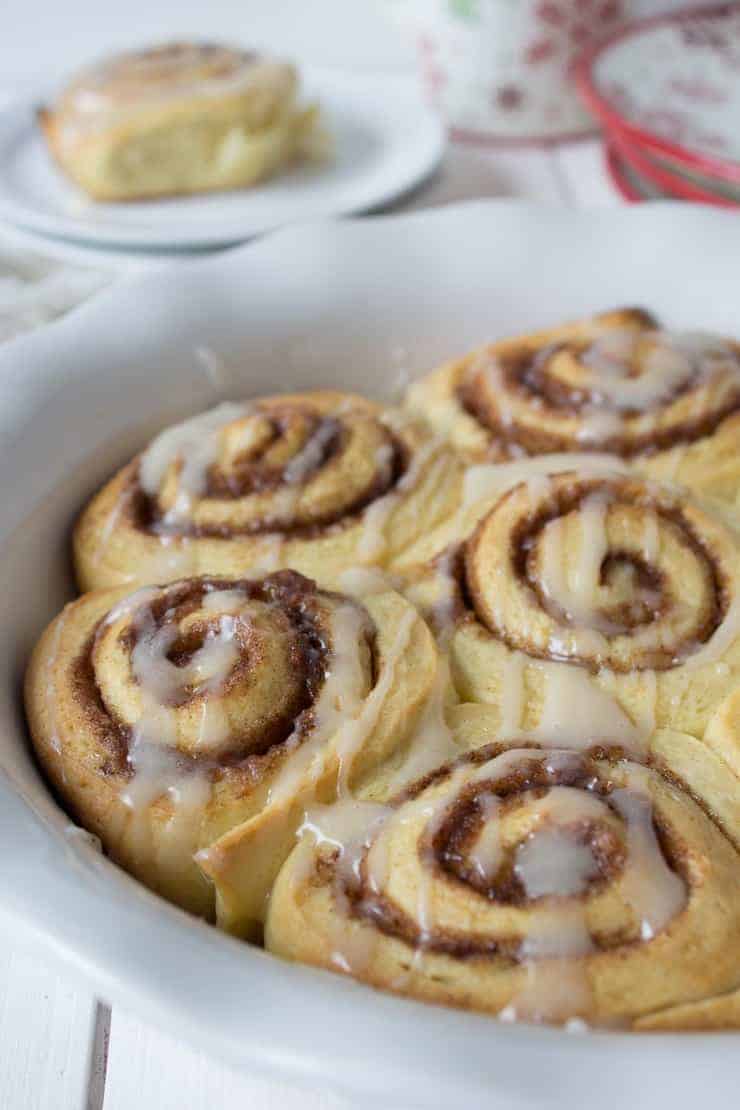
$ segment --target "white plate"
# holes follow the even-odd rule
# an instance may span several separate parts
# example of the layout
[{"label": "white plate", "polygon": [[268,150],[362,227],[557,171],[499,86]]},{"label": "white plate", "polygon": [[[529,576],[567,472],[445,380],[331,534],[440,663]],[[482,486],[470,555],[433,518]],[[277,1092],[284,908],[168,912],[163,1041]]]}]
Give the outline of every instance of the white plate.
[{"label": "white plate", "polygon": [[[387,392],[404,370],[421,371],[483,340],[621,304],[646,304],[671,326],[737,331],[737,260],[740,255],[740,222],[733,214],[669,204],[589,212],[540,209],[510,202],[489,202],[410,215],[288,229],[238,251],[129,278],[47,330],[20,340],[0,356],[0,581],[0,615],[4,647],[0,662],[0,921],[20,939],[37,942],[85,977],[95,992],[249,1071],[349,1092],[358,1106],[539,1110],[696,1110],[697,1105],[734,1106],[737,1100],[737,1036],[570,1034],[555,1030],[505,1026],[485,1017],[394,998],[335,975],[283,962],[196,922],[146,891],[91,848],[54,803],[30,756],[20,701],[20,681],[31,644],[68,593],[68,528],[83,499],[164,420],[212,404],[217,397],[320,385]],[[223,363],[218,385],[195,353],[205,346]]]},{"label": "white plate", "polygon": [[16,103],[0,111],[0,219],[47,234],[96,244],[145,248],[189,248],[230,244],[292,222],[364,211],[384,205],[414,187],[437,167],[444,145],[443,125],[424,103],[413,77],[350,75],[340,70],[307,70],[304,75],[305,99],[318,98],[335,144],[333,159],[324,164],[299,166],[263,184],[250,189],[150,202],[104,204],[92,202],[60,174],[48,154],[30,103]]}]

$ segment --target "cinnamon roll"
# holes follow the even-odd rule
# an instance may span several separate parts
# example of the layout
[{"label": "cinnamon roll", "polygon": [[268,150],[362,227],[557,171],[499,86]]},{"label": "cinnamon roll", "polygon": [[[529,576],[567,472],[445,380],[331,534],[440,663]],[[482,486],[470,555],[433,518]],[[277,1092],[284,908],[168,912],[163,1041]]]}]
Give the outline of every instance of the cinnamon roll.
[{"label": "cinnamon roll", "polygon": [[657,728],[670,727],[702,739],[712,717],[740,680],[740,556],[737,531],[675,489],[609,469],[607,463],[549,474],[544,458],[510,466],[517,476],[511,489],[474,504],[458,525],[442,525],[436,536],[449,544],[423,567],[408,571],[410,597],[428,614],[448,644],[453,674],[460,698],[483,706],[494,735],[527,736],[535,742],[581,731],[588,741],[601,721],[632,755],[641,756],[646,738]]},{"label": "cinnamon roll", "polygon": [[298,76],[294,66],[251,52],[209,43],[176,43],[118,54],[79,74],[61,93],[52,107],[42,109],[37,116],[50,150],[60,168],[95,200],[120,201],[248,186],[270,176],[302,154],[319,149],[316,106],[300,106],[297,95]]},{"label": "cinnamon roll", "polygon": [[271,397],[244,403],[228,403],[167,430],[109,482],[84,511],[75,529],[74,548],[78,579],[83,590],[130,582],[164,581],[196,573],[240,574],[251,568],[270,570],[287,566],[326,583],[348,567],[389,564],[395,554],[442,518],[456,502],[461,469],[453,453],[408,417],[351,394],[318,392]]},{"label": "cinnamon roll", "polygon": [[640,310],[625,308],[576,323],[493,344],[445,366],[410,388],[407,402],[470,461],[476,462],[555,452],[609,452],[631,460],[639,470],[656,477],[678,481],[698,491],[737,502],[740,479],[737,445],[740,434],[740,343],[708,334],[663,331],[654,317]]},{"label": "cinnamon roll", "polygon": [[385,807],[368,806],[364,829],[343,835],[342,815],[328,810],[306,833],[281,870],[271,898],[265,933],[267,947],[276,954],[348,974],[383,989],[425,1000],[496,1014],[501,1020],[580,1021],[600,1025],[660,1024],[658,1015],[674,1014],[676,1027],[702,1007],[720,1016],[740,986],[740,866],[737,848],[703,807],[655,769],[600,753],[488,746],[475,750],[421,780]]},{"label": "cinnamon roll", "polygon": [[[258,579],[191,578],[160,587],[93,592],[69,604],[47,629],[36,648],[27,673],[26,706],[33,742],[43,768],[62,801],[79,823],[98,836],[111,857],[154,890],[187,909],[212,918],[222,893],[233,925],[246,934],[255,930],[274,874],[291,847],[302,812],[314,800],[332,800],[340,780],[350,788],[405,741],[434,681],[436,653],[429,631],[414,609],[395,592],[376,593],[361,600],[322,591],[297,573],[286,571]],[[231,831],[242,824],[263,831],[252,855],[241,842],[239,887],[223,890],[207,879],[209,849],[228,855],[220,846]]]}]

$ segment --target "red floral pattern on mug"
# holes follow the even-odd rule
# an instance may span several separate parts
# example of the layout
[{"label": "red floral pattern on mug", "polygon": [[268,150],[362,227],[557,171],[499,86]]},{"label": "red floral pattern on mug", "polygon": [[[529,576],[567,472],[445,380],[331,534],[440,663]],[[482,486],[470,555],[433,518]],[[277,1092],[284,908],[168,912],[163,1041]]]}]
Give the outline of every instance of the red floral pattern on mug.
[{"label": "red floral pattern on mug", "polygon": [[575,54],[586,44],[613,28],[623,16],[631,0],[406,0],[405,9],[415,8],[414,22],[423,75],[431,98],[458,131],[493,137],[548,138],[592,129],[594,124],[583,108],[570,81],[570,67]]}]

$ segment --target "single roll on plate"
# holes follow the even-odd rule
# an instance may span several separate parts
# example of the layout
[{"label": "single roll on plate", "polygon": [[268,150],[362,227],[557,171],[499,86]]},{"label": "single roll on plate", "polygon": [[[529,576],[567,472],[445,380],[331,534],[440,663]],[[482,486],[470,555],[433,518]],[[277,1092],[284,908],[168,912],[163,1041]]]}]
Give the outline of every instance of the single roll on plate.
[{"label": "single roll on plate", "polygon": [[[53,787],[77,821],[100,838],[106,853],[147,885],[183,907],[250,935],[259,922],[273,877],[292,846],[300,817],[311,802],[332,800],[340,779],[350,789],[406,740],[434,679],[437,653],[426,625],[407,602],[391,591],[362,599],[322,591],[302,576],[286,571],[258,579],[191,578],[160,587],[94,592],[70,603],[46,630],[32,656],[26,679],[26,709],[35,750]],[[228,835],[241,828],[236,844]]]},{"label": "single roll on plate", "polygon": [[624,1028],[639,1020],[659,1028],[661,1013],[671,1014],[680,1028],[682,1006],[696,1019],[697,1007],[720,1022],[731,1010],[726,998],[740,987],[740,893],[736,845],[695,800],[656,770],[625,760],[565,750],[499,749],[495,745],[478,749],[413,785],[375,816],[362,833],[344,841],[326,815],[323,828],[306,834],[283,866],[272,894],[265,933],[267,947],[282,956],[352,975],[377,987],[424,1000],[497,1014],[502,1020],[578,1021]]},{"label": "single roll on plate", "polygon": [[501,460],[557,452],[607,452],[629,459],[640,472],[679,482],[700,492],[737,504],[740,485],[740,343],[707,333],[663,331],[653,316],[637,308],[610,312],[576,323],[491,344],[443,367],[410,388],[406,402],[471,461]]},{"label": "single roll on plate", "polygon": [[61,93],[54,104],[39,111],[38,118],[51,153],[61,169],[96,201],[122,201],[245,187],[269,177],[299,157],[318,149],[318,108],[298,104],[298,74],[292,65],[251,52],[209,43],[176,43],[117,55],[79,74]]},{"label": "single roll on plate", "polygon": [[243,403],[229,403],[166,431],[109,482],[83,512],[75,530],[74,547],[78,579],[83,590],[136,581],[163,581],[197,573],[240,574],[251,568],[272,569],[289,566],[325,584],[349,567],[389,565],[397,554],[453,508],[459,489],[462,468],[453,452],[406,415],[352,395],[332,391],[270,397]]}]

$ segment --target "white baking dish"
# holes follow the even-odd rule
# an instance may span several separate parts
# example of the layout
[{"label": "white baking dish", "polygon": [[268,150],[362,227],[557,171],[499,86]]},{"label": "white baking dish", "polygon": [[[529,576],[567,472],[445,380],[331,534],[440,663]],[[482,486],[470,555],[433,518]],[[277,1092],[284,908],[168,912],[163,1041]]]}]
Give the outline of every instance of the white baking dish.
[{"label": "white baking dish", "polygon": [[0,608],[5,648],[0,665],[0,918],[6,928],[39,943],[90,982],[96,991],[245,1068],[350,1092],[360,1105],[418,1106],[609,1108],[695,1110],[696,1105],[729,1106],[736,1100],[738,1036],[582,1034],[504,1025],[490,1019],[396,999],[327,973],[286,964],[217,933],[157,899],[96,853],[51,799],[29,753],[19,696],[22,673],[31,643],[69,591],[68,528],[83,499],[161,423],[223,397],[319,385],[387,392],[408,372],[417,372],[482,340],[619,304],[646,304],[673,325],[740,332],[740,220],[721,212],[671,205],[586,213],[493,202],[360,222],[322,223],[285,231],[229,254],[127,279],[64,319],[0,352],[0,574]]}]

